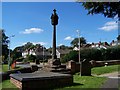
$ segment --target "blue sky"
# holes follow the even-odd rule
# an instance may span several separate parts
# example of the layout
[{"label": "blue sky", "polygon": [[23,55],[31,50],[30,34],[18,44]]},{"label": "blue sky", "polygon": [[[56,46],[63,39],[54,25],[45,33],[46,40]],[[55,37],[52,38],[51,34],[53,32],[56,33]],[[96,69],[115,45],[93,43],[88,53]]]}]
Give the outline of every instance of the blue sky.
[{"label": "blue sky", "polygon": [[116,38],[118,34],[118,26],[114,19],[110,19],[106,18],[102,15],[87,15],[87,11],[82,7],[80,3],[70,2],[15,2],[3,2],[2,5],[2,28],[5,29],[5,32],[7,36],[15,35],[15,37],[12,37],[11,40],[11,49],[13,49],[18,46],[20,46],[26,43],[27,42],[40,43],[44,45],[44,46],[48,48],[51,46],[52,46],[52,35],[53,27],[51,24],[51,19],[50,19],[52,12],[53,14],[53,9],[56,9],[59,17],[59,21],[57,27],[57,46],[62,45],[62,44],[65,45],[70,46],[70,42],[75,38],[78,36],[76,30],[80,30],[80,36],[84,37],[87,41],[88,42],[99,42],[100,40],[103,41],[111,42],[112,40],[116,40]]}]

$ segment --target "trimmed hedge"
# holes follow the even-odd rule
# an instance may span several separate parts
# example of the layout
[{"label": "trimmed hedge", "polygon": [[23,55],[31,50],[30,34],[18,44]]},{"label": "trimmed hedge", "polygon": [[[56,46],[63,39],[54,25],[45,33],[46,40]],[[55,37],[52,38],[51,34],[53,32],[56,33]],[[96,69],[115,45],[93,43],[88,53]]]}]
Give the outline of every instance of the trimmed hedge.
[{"label": "trimmed hedge", "polygon": [[[101,48],[103,49],[90,48],[86,48],[81,50],[80,52],[80,56],[81,60],[85,59],[98,61],[113,60],[120,60],[120,46],[116,46],[114,47],[110,47],[106,49]],[[76,62],[80,61],[78,59],[78,53],[79,55],[78,51],[71,51],[70,53],[65,55],[61,60],[61,62],[66,62],[72,60],[76,61]]]}]

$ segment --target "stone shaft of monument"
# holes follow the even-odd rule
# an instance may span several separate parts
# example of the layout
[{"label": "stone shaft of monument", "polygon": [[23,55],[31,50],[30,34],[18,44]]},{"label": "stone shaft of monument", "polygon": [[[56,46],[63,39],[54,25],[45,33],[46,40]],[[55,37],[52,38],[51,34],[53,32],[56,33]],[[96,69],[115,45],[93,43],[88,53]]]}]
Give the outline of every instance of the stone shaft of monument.
[{"label": "stone shaft of monument", "polygon": [[52,53],[52,57],[53,61],[55,59],[57,59],[56,50],[56,25],[53,25],[53,46]]}]

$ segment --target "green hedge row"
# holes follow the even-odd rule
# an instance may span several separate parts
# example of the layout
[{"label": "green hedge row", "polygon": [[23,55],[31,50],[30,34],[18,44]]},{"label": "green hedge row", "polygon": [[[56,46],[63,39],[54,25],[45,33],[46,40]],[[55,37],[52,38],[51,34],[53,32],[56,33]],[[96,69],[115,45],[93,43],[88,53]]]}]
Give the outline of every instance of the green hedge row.
[{"label": "green hedge row", "polygon": [[[80,55],[81,60],[86,59],[99,61],[110,60],[120,60],[120,46],[115,46],[117,47],[110,47],[106,49],[101,48],[101,49],[92,48],[88,48],[80,50],[80,54]],[[68,54],[66,54],[62,59],[61,57],[61,62],[64,62],[62,63],[69,61],[69,60],[73,60],[77,62],[79,61],[78,57],[80,56],[78,55],[79,53],[78,51],[72,51]]]}]

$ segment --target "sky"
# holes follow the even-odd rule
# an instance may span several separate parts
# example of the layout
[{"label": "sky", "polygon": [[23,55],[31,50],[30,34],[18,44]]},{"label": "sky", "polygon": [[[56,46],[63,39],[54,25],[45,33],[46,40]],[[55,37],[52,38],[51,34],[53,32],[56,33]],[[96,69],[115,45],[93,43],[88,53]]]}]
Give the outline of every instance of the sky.
[{"label": "sky", "polygon": [[[86,10],[82,7],[80,3],[72,2],[2,2],[2,28],[4,29],[7,36],[11,37],[10,40],[11,41],[10,48],[13,49],[18,46],[24,45],[25,43],[30,42],[36,44],[38,43],[43,45],[47,48],[52,47],[52,39],[53,27],[51,24],[51,18],[50,18],[53,12],[53,8],[54,9],[58,10],[55,12],[57,13],[59,17],[56,34],[57,42],[56,40],[57,46],[63,45],[70,46],[70,42],[75,38],[78,37],[77,29],[78,30],[80,31],[80,37],[84,37],[87,41],[87,43],[91,43],[94,42],[96,43],[100,41],[102,42],[107,41],[109,44],[112,40],[116,40],[116,38],[118,35],[118,25],[116,21],[116,19],[105,18],[104,16],[100,14],[94,15],[87,15],[87,10]],[[13,38],[12,35],[15,35]]]}]

